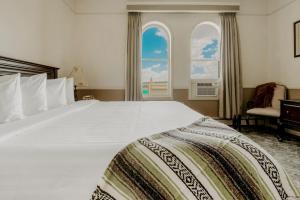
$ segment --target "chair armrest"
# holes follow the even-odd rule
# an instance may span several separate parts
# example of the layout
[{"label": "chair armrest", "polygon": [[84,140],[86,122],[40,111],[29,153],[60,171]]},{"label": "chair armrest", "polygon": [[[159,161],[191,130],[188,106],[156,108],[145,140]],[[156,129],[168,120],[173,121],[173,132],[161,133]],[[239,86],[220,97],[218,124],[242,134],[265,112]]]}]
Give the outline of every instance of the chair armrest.
[{"label": "chair armrest", "polygon": [[246,110],[248,110],[254,108],[254,102],[252,101],[248,101],[246,105]]}]

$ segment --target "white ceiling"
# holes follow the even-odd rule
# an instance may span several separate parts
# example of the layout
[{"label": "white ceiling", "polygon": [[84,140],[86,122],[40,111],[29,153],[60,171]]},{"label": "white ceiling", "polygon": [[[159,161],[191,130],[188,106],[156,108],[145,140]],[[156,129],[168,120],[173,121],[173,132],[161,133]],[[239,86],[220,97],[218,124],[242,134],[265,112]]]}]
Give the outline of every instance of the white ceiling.
[{"label": "white ceiling", "polygon": [[267,0],[268,9],[268,13],[271,13],[286,6],[295,1],[297,0]]}]

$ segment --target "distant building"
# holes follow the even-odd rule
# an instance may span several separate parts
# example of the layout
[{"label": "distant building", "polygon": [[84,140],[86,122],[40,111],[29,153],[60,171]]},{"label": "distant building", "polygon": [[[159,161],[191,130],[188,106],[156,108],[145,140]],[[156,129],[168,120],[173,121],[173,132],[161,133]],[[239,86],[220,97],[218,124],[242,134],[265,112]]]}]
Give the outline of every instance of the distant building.
[{"label": "distant building", "polygon": [[151,79],[150,82],[143,82],[142,84],[142,88],[143,96],[146,97],[154,97],[159,96],[159,97],[163,96],[167,96],[168,94],[168,86],[169,88],[168,82],[164,81],[158,82],[153,82]]}]

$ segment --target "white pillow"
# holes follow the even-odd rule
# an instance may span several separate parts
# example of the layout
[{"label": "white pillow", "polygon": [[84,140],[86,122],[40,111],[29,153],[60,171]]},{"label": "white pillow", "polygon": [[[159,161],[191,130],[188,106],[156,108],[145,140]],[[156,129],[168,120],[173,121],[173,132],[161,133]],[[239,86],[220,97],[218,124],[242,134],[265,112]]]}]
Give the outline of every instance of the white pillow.
[{"label": "white pillow", "polygon": [[47,74],[38,74],[40,75],[36,75],[29,77],[21,77],[21,85],[22,97],[23,109],[24,115],[31,115],[47,110],[47,97],[46,86]]},{"label": "white pillow", "polygon": [[74,93],[74,79],[72,78],[68,78],[66,81],[66,93],[67,103],[70,104],[75,102]]},{"label": "white pillow", "polygon": [[20,83],[20,74],[16,74],[14,75],[0,76],[0,123],[3,123],[23,118],[22,99]]},{"label": "white pillow", "polygon": [[65,105],[67,105],[66,90],[66,78],[58,78],[60,79],[55,79],[47,80],[47,99],[48,109],[50,109],[58,107]]}]

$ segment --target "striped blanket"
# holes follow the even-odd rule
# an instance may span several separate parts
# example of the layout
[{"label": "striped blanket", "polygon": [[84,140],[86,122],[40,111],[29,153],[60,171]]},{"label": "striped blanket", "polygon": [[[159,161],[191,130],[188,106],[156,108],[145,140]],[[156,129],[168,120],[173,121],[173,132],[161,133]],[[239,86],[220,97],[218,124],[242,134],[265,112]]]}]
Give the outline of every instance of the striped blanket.
[{"label": "striped blanket", "polygon": [[149,199],[154,200],[158,200],[162,199],[169,200],[175,199],[180,200],[203,200],[222,199],[224,200],[235,199],[241,200],[246,199],[252,200],[291,199],[299,199],[299,194],[283,169],[271,156],[260,147],[249,139],[227,126],[208,118],[203,118],[189,126],[157,134],[150,137],[140,139],[129,145],[115,156],[106,170],[101,183],[92,195],[92,200],[131,200],[139,199],[144,200]]}]

